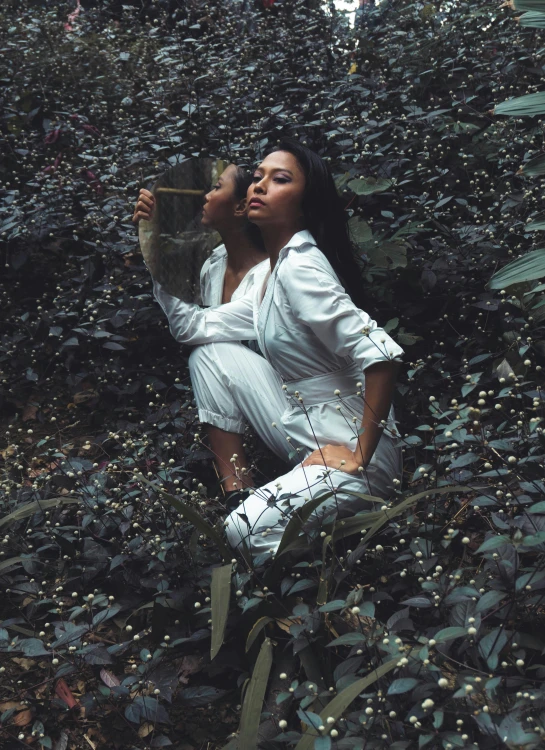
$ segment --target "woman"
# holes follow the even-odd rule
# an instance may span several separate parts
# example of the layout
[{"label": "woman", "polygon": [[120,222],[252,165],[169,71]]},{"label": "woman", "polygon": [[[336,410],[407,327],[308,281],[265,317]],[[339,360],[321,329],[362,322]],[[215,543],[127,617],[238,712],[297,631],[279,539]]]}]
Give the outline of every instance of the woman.
[{"label": "woman", "polygon": [[[220,234],[223,244],[216,248],[202,266],[200,276],[201,298],[204,306],[216,306],[230,301],[244,295],[252,287],[256,273],[265,272],[267,265],[264,261],[265,253],[259,230],[247,221],[246,208],[246,195],[252,179],[252,173],[231,163],[224,171],[216,183],[205,197],[201,223],[214,229]],[[155,198],[151,192],[141,188],[132,221],[137,223],[142,219],[147,221],[151,220],[155,205]],[[257,266],[262,263],[264,264],[258,271]]]},{"label": "woman", "polygon": [[[297,464],[290,472],[252,492],[226,520],[226,533],[232,546],[247,544],[252,553],[275,553],[291,512],[312,498],[323,496],[324,501],[312,516],[308,528],[315,527],[327,516],[352,514],[368,503],[355,493],[387,498],[401,474],[401,450],[391,402],[402,349],[364,312],[353,303],[359,300],[359,273],[350,244],[345,216],[332,178],[323,160],[301,144],[287,138],[259,164],[248,192],[248,219],[259,227],[271,262],[265,281],[243,297],[215,309],[205,310],[195,305],[180,303],[173,307],[168,294],[157,296],[168,316],[172,333],[178,341],[201,345],[192,353],[191,370],[196,382],[208,384],[197,396],[210,424],[229,416],[222,401],[226,387],[237,408],[232,416],[233,428],[240,417],[248,419],[262,436],[280,435],[283,454]],[[243,358],[238,340],[256,338],[271,373],[266,387],[253,376],[253,360],[259,356],[247,350]],[[273,386],[275,370],[283,381],[273,401],[267,390]],[[338,280],[341,274],[352,299]],[[278,400],[284,394],[283,409]]]},{"label": "woman", "polygon": [[[258,278],[262,282],[269,267],[259,229],[248,222],[246,210],[246,195],[252,180],[252,172],[230,163],[205,197],[201,223],[218,231],[223,241],[203,264],[200,275],[201,300],[204,306],[214,307],[237,299],[249,292]],[[246,461],[241,430],[232,432],[233,420],[229,418],[207,426],[209,445],[217,460],[220,473],[224,479],[225,503],[229,508],[238,496],[237,489],[251,481],[250,476],[234,475],[230,460],[235,453],[242,467],[246,467]],[[150,221],[155,207],[155,198],[150,191],[141,188],[133,217],[134,224],[143,220]],[[278,376],[267,371],[261,372],[257,359],[258,376],[265,382],[273,376],[272,390],[273,396],[278,390]],[[167,295],[158,281],[154,279],[154,293],[160,301]],[[199,417],[202,423],[207,422],[207,411],[199,408]],[[179,299],[170,296],[170,311],[175,310]],[[266,441],[272,450],[277,449],[278,436],[272,442]],[[258,350],[257,343],[253,340],[247,343],[254,351]],[[226,410],[230,416],[236,407],[226,404]],[[200,388],[207,389],[205,382]]]}]

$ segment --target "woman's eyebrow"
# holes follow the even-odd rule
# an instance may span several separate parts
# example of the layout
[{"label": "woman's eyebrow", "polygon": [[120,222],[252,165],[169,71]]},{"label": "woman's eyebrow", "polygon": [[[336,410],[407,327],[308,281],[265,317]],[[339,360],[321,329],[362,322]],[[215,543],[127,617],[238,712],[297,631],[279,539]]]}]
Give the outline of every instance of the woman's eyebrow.
[{"label": "woman's eyebrow", "polygon": [[[290,170],[286,168],[274,168],[269,171],[274,172],[280,172],[278,171],[286,172],[293,176],[293,172]],[[263,169],[259,167],[258,167],[254,170],[257,171],[263,171]]]}]

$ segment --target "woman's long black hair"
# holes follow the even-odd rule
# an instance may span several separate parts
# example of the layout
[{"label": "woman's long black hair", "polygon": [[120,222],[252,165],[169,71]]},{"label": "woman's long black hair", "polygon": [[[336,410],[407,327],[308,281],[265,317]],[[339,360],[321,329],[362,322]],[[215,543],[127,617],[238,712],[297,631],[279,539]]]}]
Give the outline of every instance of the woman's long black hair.
[{"label": "woman's long black hair", "polygon": [[347,292],[356,306],[363,310],[364,300],[362,273],[356,261],[357,250],[350,237],[348,225],[348,218],[328,166],[320,156],[295,139],[285,137],[275,146],[267,151],[267,155],[277,151],[287,151],[295,157],[305,176],[306,182],[302,205],[307,230],[313,235],[320,250],[324,253]]},{"label": "woman's long black hair", "polygon": [[[236,169],[234,177],[234,192],[235,198],[239,201],[246,198],[248,189],[252,183],[254,170],[244,166],[235,165]],[[265,245],[259,228],[247,220],[245,221],[244,230],[247,236],[255,247],[260,251],[265,252]]]}]

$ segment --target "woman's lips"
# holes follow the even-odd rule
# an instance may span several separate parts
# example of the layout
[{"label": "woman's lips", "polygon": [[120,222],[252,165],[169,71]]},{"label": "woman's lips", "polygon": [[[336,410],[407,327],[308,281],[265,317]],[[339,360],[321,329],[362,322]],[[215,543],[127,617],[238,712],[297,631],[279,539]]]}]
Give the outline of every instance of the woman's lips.
[{"label": "woman's lips", "polygon": [[263,202],[257,199],[252,199],[249,204],[249,208],[255,208],[266,205]]}]

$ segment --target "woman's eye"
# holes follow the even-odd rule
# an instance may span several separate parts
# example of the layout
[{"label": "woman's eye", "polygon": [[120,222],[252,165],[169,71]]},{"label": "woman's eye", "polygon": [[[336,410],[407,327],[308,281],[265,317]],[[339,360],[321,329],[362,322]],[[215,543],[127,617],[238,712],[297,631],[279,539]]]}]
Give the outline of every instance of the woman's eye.
[{"label": "woman's eye", "polygon": [[254,175],[252,179],[252,182],[260,181],[261,177],[260,175]]}]

